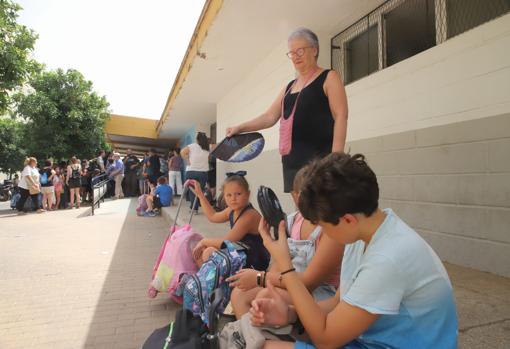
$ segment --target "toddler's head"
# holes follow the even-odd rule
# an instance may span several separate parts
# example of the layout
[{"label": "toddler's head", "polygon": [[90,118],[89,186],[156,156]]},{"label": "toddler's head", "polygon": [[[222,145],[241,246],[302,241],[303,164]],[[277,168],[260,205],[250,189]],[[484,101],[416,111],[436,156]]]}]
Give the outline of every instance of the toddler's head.
[{"label": "toddler's head", "polygon": [[301,168],[296,174],[294,178],[293,184],[293,188],[291,194],[296,207],[298,206],[299,198],[299,197],[304,180],[306,177],[307,166]]},{"label": "toddler's head", "polygon": [[246,173],[236,173],[234,174],[230,174],[224,181],[222,190],[225,202],[228,207],[233,210],[238,210],[242,209],[248,205],[250,196],[249,184],[248,183],[244,176]]}]

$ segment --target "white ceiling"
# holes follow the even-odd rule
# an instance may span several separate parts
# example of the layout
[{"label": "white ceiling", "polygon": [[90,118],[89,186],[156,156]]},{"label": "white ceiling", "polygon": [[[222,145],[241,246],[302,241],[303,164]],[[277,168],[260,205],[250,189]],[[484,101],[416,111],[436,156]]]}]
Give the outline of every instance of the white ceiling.
[{"label": "white ceiling", "polygon": [[229,91],[260,61],[287,38],[290,32],[300,26],[308,27],[315,31],[328,34],[331,38],[352,24],[384,2],[386,0],[319,0],[315,1],[305,0],[224,0],[222,7],[209,29],[200,51],[206,55],[206,59],[196,56],[193,63],[166,121],[161,130],[160,138],[173,138],[182,136],[185,131],[198,124],[212,124],[216,118],[216,102]]}]

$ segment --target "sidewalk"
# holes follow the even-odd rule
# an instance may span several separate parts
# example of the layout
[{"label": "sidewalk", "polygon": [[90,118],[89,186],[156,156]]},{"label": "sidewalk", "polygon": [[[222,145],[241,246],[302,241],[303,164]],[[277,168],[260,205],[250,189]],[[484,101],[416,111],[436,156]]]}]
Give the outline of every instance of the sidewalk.
[{"label": "sidewalk", "polygon": [[[19,216],[8,209],[8,203],[0,203],[0,297],[0,349],[28,348],[49,349],[114,348],[137,349],[154,329],[164,326],[173,319],[177,306],[162,295],[153,300],[145,297],[153,265],[170,224],[166,219],[173,217],[175,207],[165,209],[163,217],[148,218],[135,216],[136,199],[106,201],[93,217],[87,215],[88,208]],[[455,290],[460,321],[460,348],[477,349],[510,348],[510,280],[505,278],[452,265],[447,265]],[[229,229],[227,225],[210,224],[202,213],[193,218],[193,227],[209,236],[219,236]],[[182,218],[184,222],[190,211],[184,208]]]}]

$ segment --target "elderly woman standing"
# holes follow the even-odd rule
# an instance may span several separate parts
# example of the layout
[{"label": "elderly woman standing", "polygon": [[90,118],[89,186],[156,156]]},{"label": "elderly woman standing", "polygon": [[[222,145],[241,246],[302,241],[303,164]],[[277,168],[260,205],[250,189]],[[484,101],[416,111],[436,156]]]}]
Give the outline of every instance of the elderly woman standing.
[{"label": "elderly woman standing", "polygon": [[284,192],[291,192],[295,173],[315,157],[322,157],[330,153],[344,150],[346,135],[348,111],[346,93],[342,82],[336,71],[322,68],[318,66],[319,43],[316,34],[305,28],[298,28],[289,37],[287,55],[291,60],[296,70],[296,78],[286,85],[266,112],[254,119],[236,126],[227,129],[227,136],[269,128],[280,119],[280,137],[279,148],[283,164]]},{"label": "elderly woman standing", "polygon": [[33,210],[40,213],[45,211],[40,207],[38,197],[41,190],[40,184],[39,180],[40,174],[37,168],[36,169],[37,161],[35,157],[31,157],[26,159],[24,168],[21,174],[21,179],[18,185],[20,192],[20,198],[16,204],[16,208],[19,214],[24,214],[24,206],[27,199],[29,196],[31,198],[33,206]]}]

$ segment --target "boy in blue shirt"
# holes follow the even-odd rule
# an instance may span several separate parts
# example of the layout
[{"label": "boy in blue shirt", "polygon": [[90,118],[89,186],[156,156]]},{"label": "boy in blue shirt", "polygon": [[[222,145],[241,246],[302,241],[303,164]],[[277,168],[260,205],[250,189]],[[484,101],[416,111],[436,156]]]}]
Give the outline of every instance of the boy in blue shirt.
[{"label": "boy in blue shirt", "polygon": [[173,190],[167,183],[166,177],[162,176],[157,179],[158,184],[147,197],[146,201],[147,205],[147,210],[146,214],[149,216],[155,216],[156,212],[153,210],[173,205]]},{"label": "boy in blue shirt", "polygon": [[457,349],[457,316],[451,283],[441,261],[428,244],[390,209],[378,209],[379,190],[376,177],[365,161],[364,156],[334,153],[321,160],[317,160],[308,166],[299,199],[299,209],[305,218],[320,225],[328,236],[346,246],[342,262],[340,287],[336,295],[331,299],[316,303],[294,270],[289,256],[284,223],[280,224],[279,241],[272,240],[266,222],[261,221],[260,230],[264,243],[281,273],[280,279],[290,294],[294,305],[288,307],[272,284],[268,286],[267,298],[254,300],[251,311],[253,325],[284,325],[299,320],[314,344],[267,341],[264,348],[340,348],[355,349],[408,348],[419,349],[432,348]]}]

